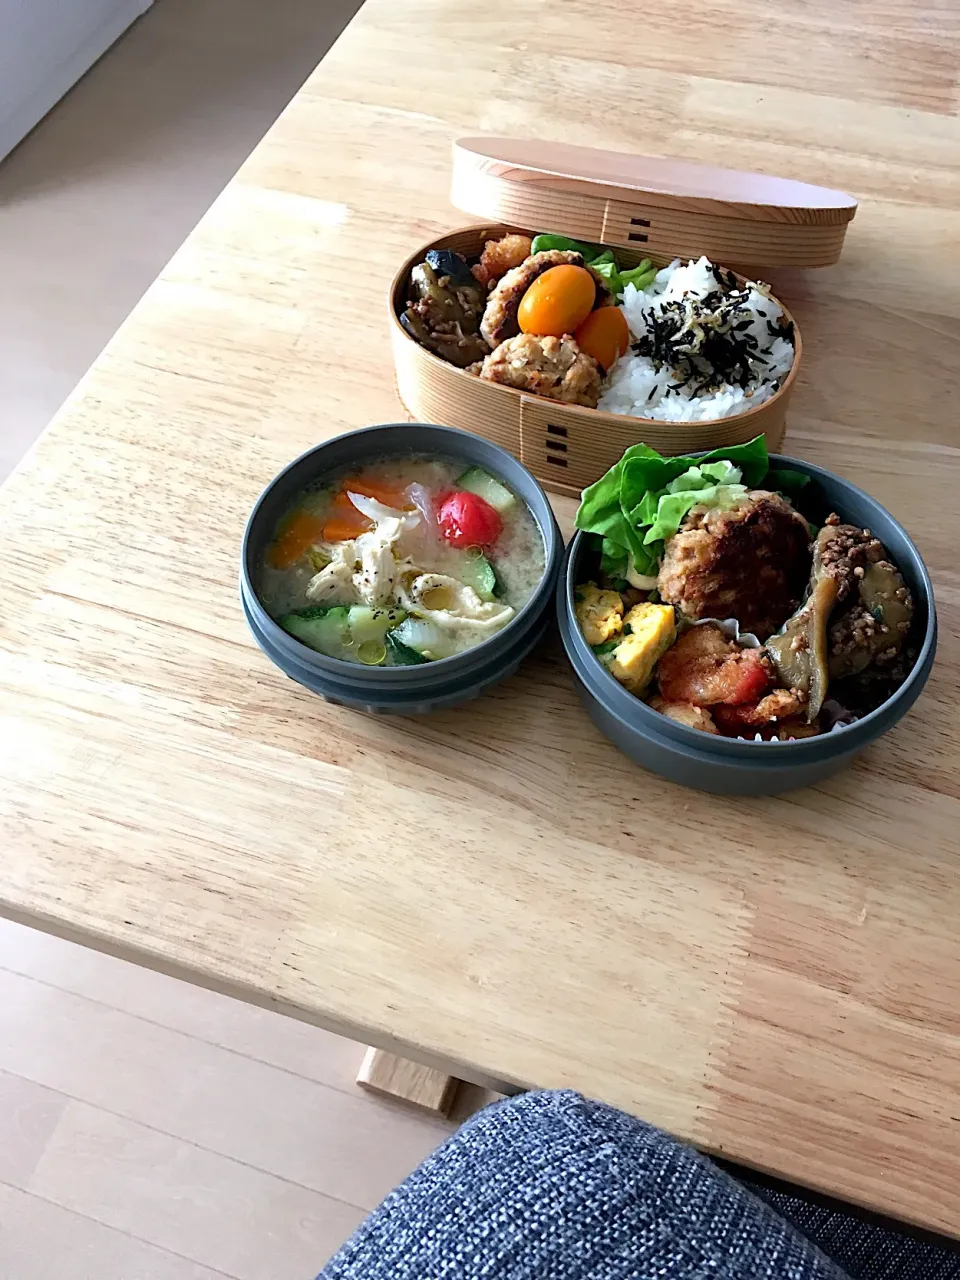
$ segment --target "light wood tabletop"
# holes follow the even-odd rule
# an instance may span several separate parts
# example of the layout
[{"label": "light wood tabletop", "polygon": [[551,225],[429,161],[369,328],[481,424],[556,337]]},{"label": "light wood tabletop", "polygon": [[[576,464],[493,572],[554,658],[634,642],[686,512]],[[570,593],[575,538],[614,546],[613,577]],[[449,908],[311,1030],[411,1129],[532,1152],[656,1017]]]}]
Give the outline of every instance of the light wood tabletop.
[{"label": "light wood tabletop", "polygon": [[[913,1],[648,5],[626,29],[621,5],[600,1],[371,0],[141,302],[0,497],[0,912],[29,923],[492,1084],[574,1087],[629,1109],[707,1149],[927,1226],[960,1234],[960,601],[957,404],[960,381],[960,125],[956,116],[960,41],[949,10]],[[237,603],[238,550],[245,517],[262,486],[297,452],[346,428],[404,417],[394,391],[384,298],[394,269],[419,243],[468,220],[447,204],[452,139],[485,132],[540,137],[762,170],[853,192],[862,202],[839,264],[821,272],[774,272],[773,284],[802,325],[806,354],[788,421],[787,449],[860,483],[908,526],[936,583],[943,639],[932,679],[914,711],[851,769],[822,786],[776,799],[723,799],[677,789],[636,768],[591,728],[555,640],[498,689],[466,708],[419,721],[374,719],[325,704],[281,675],[253,645]]]}]

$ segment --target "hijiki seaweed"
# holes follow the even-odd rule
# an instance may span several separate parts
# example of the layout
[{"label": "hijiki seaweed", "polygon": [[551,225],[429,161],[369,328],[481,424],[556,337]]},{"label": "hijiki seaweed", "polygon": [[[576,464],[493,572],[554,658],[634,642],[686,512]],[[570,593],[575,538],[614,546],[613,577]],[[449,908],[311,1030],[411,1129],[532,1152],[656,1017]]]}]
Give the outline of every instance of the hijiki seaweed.
[{"label": "hijiki seaweed", "polygon": [[[635,354],[650,358],[659,367],[668,366],[677,380],[666,389],[675,392],[687,387],[694,395],[718,390],[724,383],[745,389],[757,380],[757,362],[764,362],[756,335],[750,331],[756,320],[747,304],[753,290],[765,297],[770,297],[769,287],[758,282],[741,288],[732,272],[714,268],[720,287],[699,298],[686,292],[680,299],[662,302],[659,312],[652,308],[647,314],[648,331],[631,347]],[[771,337],[793,338],[793,323],[780,316],[776,322],[765,319]]]}]

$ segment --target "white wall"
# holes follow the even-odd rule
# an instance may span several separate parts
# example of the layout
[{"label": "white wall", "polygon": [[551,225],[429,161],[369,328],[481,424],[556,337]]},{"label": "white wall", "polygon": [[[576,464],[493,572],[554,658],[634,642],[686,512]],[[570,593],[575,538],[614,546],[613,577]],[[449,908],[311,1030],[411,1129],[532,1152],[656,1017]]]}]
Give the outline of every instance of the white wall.
[{"label": "white wall", "polygon": [[0,158],[7,154],[141,13],[150,7],[154,0],[0,0]]}]

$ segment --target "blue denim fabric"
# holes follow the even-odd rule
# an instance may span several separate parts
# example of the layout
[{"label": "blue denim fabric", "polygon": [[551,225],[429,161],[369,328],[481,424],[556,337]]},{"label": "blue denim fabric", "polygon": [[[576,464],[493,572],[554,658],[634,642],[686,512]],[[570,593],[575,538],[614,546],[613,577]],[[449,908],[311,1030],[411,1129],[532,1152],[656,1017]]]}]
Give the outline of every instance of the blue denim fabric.
[{"label": "blue denim fabric", "polygon": [[814,1240],[826,1254],[844,1267],[853,1280],[960,1280],[960,1245],[952,1246],[947,1242],[942,1245],[905,1235],[892,1229],[834,1209],[767,1188],[754,1186],[752,1190],[809,1239]]},{"label": "blue denim fabric", "polygon": [[448,1140],[377,1209],[322,1272],[320,1280],[582,1280],[847,1280],[844,1272],[776,1212],[699,1154],[628,1115],[570,1092],[531,1093],[485,1109]]}]

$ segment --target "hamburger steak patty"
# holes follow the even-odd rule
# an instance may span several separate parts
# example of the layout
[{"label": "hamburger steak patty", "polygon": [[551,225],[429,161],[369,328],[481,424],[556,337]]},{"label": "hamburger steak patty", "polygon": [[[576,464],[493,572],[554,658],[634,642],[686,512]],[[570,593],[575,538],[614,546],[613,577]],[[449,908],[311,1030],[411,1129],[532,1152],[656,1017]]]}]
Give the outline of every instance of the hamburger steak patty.
[{"label": "hamburger steak patty", "polygon": [[754,633],[762,641],[777,631],[798,606],[808,583],[812,559],[810,531],[806,521],[781,495],[756,489],[747,493],[737,506],[726,510],[691,508],[676,535],[667,542],[657,584],[662,600],[675,606],[689,620],[736,618],[742,630]]}]

